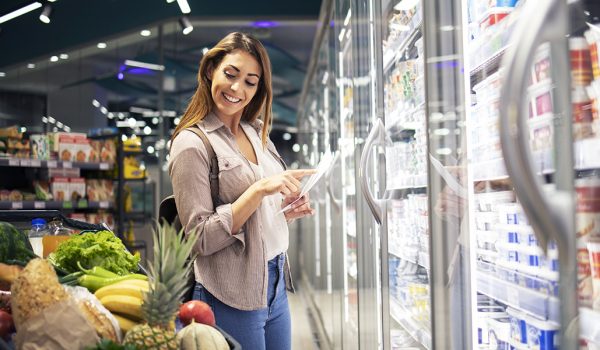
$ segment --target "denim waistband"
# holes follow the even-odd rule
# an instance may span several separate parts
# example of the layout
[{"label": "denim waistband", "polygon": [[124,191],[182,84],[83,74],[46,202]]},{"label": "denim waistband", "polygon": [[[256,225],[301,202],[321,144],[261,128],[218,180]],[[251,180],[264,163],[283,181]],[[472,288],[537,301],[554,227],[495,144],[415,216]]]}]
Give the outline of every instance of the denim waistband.
[{"label": "denim waistband", "polygon": [[285,262],[286,255],[285,253],[281,253],[273,258],[274,259],[269,260],[268,265],[269,269],[273,269],[278,267],[282,267],[284,262]]}]

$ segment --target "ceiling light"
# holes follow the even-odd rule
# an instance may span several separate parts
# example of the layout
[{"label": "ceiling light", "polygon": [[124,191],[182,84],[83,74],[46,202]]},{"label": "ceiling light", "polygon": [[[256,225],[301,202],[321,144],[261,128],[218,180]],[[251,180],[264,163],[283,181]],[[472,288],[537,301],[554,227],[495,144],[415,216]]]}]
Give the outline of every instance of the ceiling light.
[{"label": "ceiling light", "polygon": [[127,141],[128,137],[127,136],[123,134],[121,137],[121,139],[123,142]]},{"label": "ceiling light", "polygon": [[6,75],[6,73],[4,72],[0,72],[0,77],[5,77]]},{"label": "ceiling light", "polygon": [[147,147],[147,151],[149,154],[153,154],[155,152],[155,148],[154,147],[150,145],[150,146]]},{"label": "ceiling light", "polygon": [[42,118],[42,123],[48,123],[48,118],[44,116]]},{"label": "ceiling light", "polygon": [[48,116],[48,122],[54,124],[56,121],[56,119],[50,116]]},{"label": "ceiling light", "polygon": [[58,121],[57,120],[56,125],[58,128],[63,128],[64,124],[62,122]]},{"label": "ceiling light", "polygon": [[176,118],[175,117],[174,122],[175,125],[179,125],[180,122],[180,118]]},{"label": "ceiling light", "polygon": [[159,123],[159,119],[157,117],[153,117],[155,118],[152,118],[152,124],[156,124],[155,125]]},{"label": "ceiling light", "polygon": [[71,131],[71,128],[70,127],[65,125],[63,129],[64,131],[69,132]]},{"label": "ceiling light", "polygon": [[32,69],[36,67],[36,65],[32,63],[28,63],[30,64],[27,64],[27,68]]},{"label": "ceiling light", "polygon": [[51,62],[57,62],[59,60],[58,56],[52,56],[50,59]]},{"label": "ceiling light", "polygon": [[150,111],[152,111],[151,109],[145,108],[134,106],[130,106],[129,111],[133,113],[142,113]]},{"label": "ceiling light", "polygon": [[101,104],[100,103],[98,100],[94,99],[93,99],[92,103],[94,107],[99,108]]},{"label": "ceiling light", "polygon": [[102,114],[107,115],[108,113],[108,111],[106,107],[102,106],[101,108],[100,106],[100,110]]},{"label": "ceiling light", "polygon": [[164,65],[153,64],[149,63],[132,60],[127,60],[123,63],[128,66],[142,68],[150,69],[151,70],[164,71],[165,67]]},{"label": "ceiling light", "polygon": [[179,23],[181,27],[182,31],[183,34],[186,35],[193,31],[194,28],[193,27],[188,17],[187,16],[183,16],[179,18]]},{"label": "ceiling light", "polygon": [[65,60],[69,58],[69,55],[64,53],[59,55],[60,59],[61,59]]},{"label": "ceiling light", "polygon": [[98,48],[103,49],[107,47],[107,44],[103,42],[101,42],[97,44],[97,46]]},{"label": "ceiling light", "polygon": [[[152,130],[149,126],[145,126],[143,130],[144,134],[149,135],[151,134]],[[152,153],[154,152],[149,152]]]},{"label": "ceiling light", "polygon": [[167,3],[171,3],[175,1],[176,0],[166,0]]},{"label": "ceiling light", "polygon": [[285,141],[291,140],[291,134],[286,132],[286,134],[285,132],[282,136],[283,140],[287,140]]},{"label": "ceiling light", "polygon": [[41,7],[43,7],[41,3],[36,1],[36,2],[30,4],[21,8],[6,14],[0,17],[0,23],[3,23],[22,15],[32,11]]},{"label": "ceiling light", "polygon": [[140,35],[145,36],[143,37],[147,37],[151,35],[151,31],[146,29],[144,31],[143,29],[140,33]]},{"label": "ceiling light", "polygon": [[133,128],[134,127],[136,126],[137,120],[134,118],[129,118],[127,121],[129,126]]},{"label": "ceiling light", "polygon": [[191,12],[191,9],[189,5],[187,0],[177,0],[177,2],[179,6],[182,13],[187,14]]},{"label": "ceiling light", "polygon": [[40,21],[47,24],[51,22],[50,17],[52,12],[52,8],[51,5],[47,4],[49,5],[45,5],[42,12],[39,17]]},{"label": "ceiling light", "polygon": [[107,115],[108,120],[109,119],[113,119],[114,118],[114,114],[113,112],[109,112]]}]

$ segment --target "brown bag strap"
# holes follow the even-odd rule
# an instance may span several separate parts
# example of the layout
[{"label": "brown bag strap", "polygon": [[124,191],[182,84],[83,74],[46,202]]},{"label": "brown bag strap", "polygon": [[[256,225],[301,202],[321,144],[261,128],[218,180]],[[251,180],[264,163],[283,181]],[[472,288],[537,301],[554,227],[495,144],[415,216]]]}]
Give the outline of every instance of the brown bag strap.
[{"label": "brown bag strap", "polygon": [[208,156],[210,160],[209,171],[209,175],[211,194],[212,201],[215,208],[220,205],[219,192],[219,183],[218,176],[219,172],[218,163],[217,157],[211,144],[206,135],[198,126],[193,126],[187,129],[193,132],[202,140],[207,151]]}]

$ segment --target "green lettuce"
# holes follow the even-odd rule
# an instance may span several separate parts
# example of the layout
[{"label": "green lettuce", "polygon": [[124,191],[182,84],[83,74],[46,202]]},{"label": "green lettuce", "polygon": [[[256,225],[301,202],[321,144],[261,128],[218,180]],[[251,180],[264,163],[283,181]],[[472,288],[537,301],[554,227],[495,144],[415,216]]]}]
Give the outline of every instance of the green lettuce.
[{"label": "green lettuce", "polygon": [[88,232],[79,235],[75,235],[70,238],[59,245],[54,253],[47,258],[55,265],[69,273],[79,271],[78,262],[85,268],[91,268],[95,266],[100,266],[117,274],[122,275],[138,271],[138,264],[140,260],[139,253],[133,255],[129,253],[124,245],[119,238],[115,237],[113,233],[109,231],[100,231],[96,233]]}]

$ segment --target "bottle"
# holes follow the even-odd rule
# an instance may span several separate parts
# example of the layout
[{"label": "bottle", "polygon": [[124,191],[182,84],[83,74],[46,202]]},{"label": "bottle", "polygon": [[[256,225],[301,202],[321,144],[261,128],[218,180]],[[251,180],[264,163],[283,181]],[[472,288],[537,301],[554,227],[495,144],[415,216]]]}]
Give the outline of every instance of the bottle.
[{"label": "bottle", "polygon": [[36,218],[32,220],[32,226],[28,236],[31,245],[35,254],[40,257],[43,257],[43,243],[42,241],[44,236],[48,235],[49,233],[45,220],[40,218]]},{"label": "bottle", "polygon": [[64,227],[62,221],[58,220],[53,220],[48,224],[48,228],[49,234],[46,236],[44,236],[42,241],[44,258],[46,257],[51,253],[55,251],[59,244],[68,239],[73,233],[73,231],[69,229]]}]

